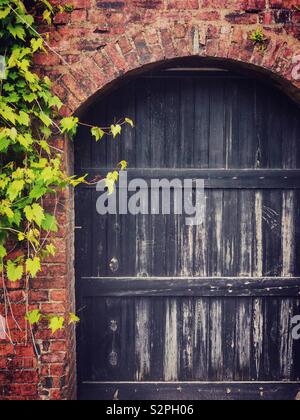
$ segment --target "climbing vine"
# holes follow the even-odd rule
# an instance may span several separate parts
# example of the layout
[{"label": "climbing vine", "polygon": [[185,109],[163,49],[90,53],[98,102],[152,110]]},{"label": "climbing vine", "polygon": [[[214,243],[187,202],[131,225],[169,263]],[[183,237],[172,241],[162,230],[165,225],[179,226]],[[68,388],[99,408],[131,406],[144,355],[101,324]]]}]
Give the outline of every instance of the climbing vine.
[{"label": "climbing vine", "polygon": [[[50,235],[58,232],[57,211],[59,192],[69,187],[75,187],[81,183],[88,183],[87,177],[68,176],[62,168],[63,158],[62,152],[54,147],[51,139],[53,135],[63,135],[73,138],[81,121],[75,117],[59,118],[59,112],[63,105],[60,99],[51,93],[51,80],[47,77],[41,77],[32,70],[33,56],[40,51],[48,51],[47,34],[39,35],[35,25],[37,19],[41,19],[51,26],[54,15],[62,8],[53,8],[47,0],[0,0],[0,54],[2,61],[0,88],[0,266],[6,319],[10,313],[15,322],[7,290],[7,281],[12,282],[24,281],[27,308],[26,315],[27,324],[32,334],[33,327],[43,320],[47,322],[53,334],[68,324],[78,323],[79,319],[76,314],[70,313],[67,318],[54,314],[50,316],[41,313],[39,309],[29,310],[28,296],[31,280],[35,278],[42,269],[42,263],[45,258],[55,255],[56,249]],[[90,126],[91,132],[96,141],[102,141],[106,135],[115,138],[121,133],[123,124],[133,125],[133,121],[127,118],[106,128]],[[120,169],[125,169],[128,163],[121,161],[114,172],[108,174],[106,180],[107,187],[112,193]],[[47,211],[45,203],[51,197],[56,204],[52,212]],[[9,329],[5,334],[12,341]]]}]

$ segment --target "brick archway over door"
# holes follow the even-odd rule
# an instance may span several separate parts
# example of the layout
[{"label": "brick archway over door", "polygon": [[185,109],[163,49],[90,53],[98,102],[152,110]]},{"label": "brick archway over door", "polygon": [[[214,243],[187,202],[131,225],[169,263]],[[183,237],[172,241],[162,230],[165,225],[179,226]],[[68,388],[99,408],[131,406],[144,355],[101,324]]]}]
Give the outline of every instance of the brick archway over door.
[{"label": "brick archway over door", "polygon": [[[185,57],[206,57],[239,64],[260,73],[266,78],[271,79],[296,100],[300,100],[300,13],[295,6],[296,1],[284,0],[128,0],[119,1],[88,0],[51,0],[53,4],[73,4],[73,12],[57,14],[53,27],[40,27],[41,32],[49,32],[49,43],[56,52],[38,55],[35,62],[37,70],[51,78],[54,83],[53,89],[65,105],[62,110],[63,115],[78,113],[112,83],[134,72],[143,71],[158,63]],[[76,372],[75,336],[73,328],[52,337],[48,330],[41,329],[36,335],[41,353],[40,362],[36,361],[31,345],[14,348],[8,343],[0,343],[0,399],[26,398],[33,399],[68,399],[76,397]],[[56,240],[59,251],[56,257],[46,263],[41,277],[33,282],[29,303],[51,313],[67,312],[74,307],[73,229],[73,195],[67,191],[62,196],[59,211],[60,230]],[[262,53],[249,38],[249,34],[259,26],[263,29],[266,40],[266,50]],[[72,172],[71,143],[57,137],[52,144],[66,152],[66,166]],[[10,293],[19,308],[20,318],[23,319],[24,305],[21,286],[11,285]]]},{"label": "brick archway over door", "polygon": [[74,113],[92,101],[98,93],[117,79],[128,75],[133,72],[145,71],[158,63],[185,57],[197,57],[224,60],[263,74],[272,80],[288,94],[300,101],[300,95],[298,90],[300,86],[300,49],[299,42],[294,37],[273,33],[266,33],[265,51],[261,51],[249,38],[251,33],[255,27],[234,26],[230,24],[222,24],[218,26],[197,24],[188,24],[175,22],[164,28],[160,26],[145,27],[142,32],[140,26],[129,27],[124,34],[101,49],[82,55],[79,61],[73,64],[64,63],[60,70],[60,76],[55,78],[54,90],[66,105],[63,111],[66,114]]}]

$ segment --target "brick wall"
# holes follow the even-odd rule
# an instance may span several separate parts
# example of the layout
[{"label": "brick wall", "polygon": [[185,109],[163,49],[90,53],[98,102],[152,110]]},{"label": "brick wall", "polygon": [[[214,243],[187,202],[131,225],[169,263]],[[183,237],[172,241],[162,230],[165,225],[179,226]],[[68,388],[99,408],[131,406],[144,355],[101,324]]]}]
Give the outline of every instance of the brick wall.
[{"label": "brick wall", "polygon": [[[36,56],[36,66],[39,71],[48,75],[54,80],[54,91],[65,102],[62,114],[67,115],[78,110],[99,91],[121,76],[156,63],[181,57],[198,56],[229,60],[266,73],[266,77],[272,78],[298,100],[300,84],[300,11],[296,6],[300,0],[94,0],[53,0],[52,3],[74,5],[74,12],[56,15],[54,27],[50,28],[49,43],[56,52]],[[0,399],[70,399],[76,396],[76,362],[74,329],[70,328],[52,337],[45,325],[36,332],[40,357],[36,358],[31,344],[14,346],[4,341],[0,341]],[[33,282],[30,297],[30,308],[39,307],[43,312],[64,314],[74,307],[73,231],[73,194],[68,191],[62,195],[59,210],[60,231],[56,239],[59,251],[56,257],[46,262],[41,276]],[[25,307],[22,284],[8,284],[8,290],[16,320],[24,330]],[[267,39],[265,52],[261,53],[249,39],[249,33],[261,25]],[[66,167],[71,170],[72,152],[62,138],[53,139],[56,146],[65,151]],[[9,322],[14,339],[21,342],[24,334],[10,317]],[[0,294],[0,313],[5,314],[3,299]],[[48,32],[49,28],[41,26],[40,32]]]}]

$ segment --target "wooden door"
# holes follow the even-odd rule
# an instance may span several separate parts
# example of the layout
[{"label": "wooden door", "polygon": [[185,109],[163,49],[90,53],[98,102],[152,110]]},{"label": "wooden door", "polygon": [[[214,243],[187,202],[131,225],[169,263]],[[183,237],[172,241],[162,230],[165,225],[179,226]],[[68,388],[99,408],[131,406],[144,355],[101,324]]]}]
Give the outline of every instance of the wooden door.
[{"label": "wooden door", "polygon": [[115,215],[99,216],[96,211],[96,201],[99,195],[94,187],[79,187],[76,194],[76,264],[77,304],[82,320],[78,330],[78,360],[79,398],[86,399],[248,399],[295,399],[300,389],[300,342],[292,339],[292,317],[300,313],[300,170],[300,112],[297,106],[278,91],[256,80],[229,73],[181,72],[161,72],[132,80],[92,105],[85,115],[86,122],[105,126],[124,117],[131,117],[136,123],[136,129],[126,128],[119,140],[103,140],[96,144],[90,137],[88,129],[82,128],[75,142],[76,174],[89,173],[91,178],[105,173],[123,158],[129,162],[128,178],[140,177],[149,182],[151,178],[205,179],[206,216],[201,226],[187,226],[182,215]]}]

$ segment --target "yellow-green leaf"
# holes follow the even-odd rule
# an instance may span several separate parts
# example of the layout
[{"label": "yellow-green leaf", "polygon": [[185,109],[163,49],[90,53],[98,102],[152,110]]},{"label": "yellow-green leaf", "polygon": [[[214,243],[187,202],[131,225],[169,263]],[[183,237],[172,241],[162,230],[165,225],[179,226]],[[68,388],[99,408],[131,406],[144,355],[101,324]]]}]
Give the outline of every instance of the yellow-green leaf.
[{"label": "yellow-green leaf", "polygon": [[74,313],[70,313],[69,316],[69,325],[74,324],[76,324],[80,322],[80,318]]},{"label": "yellow-green leaf", "polygon": [[7,276],[10,282],[16,282],[22,279],[22,278],[24,271],[23,265],[18,265],[13,261],[9,261],[8,260],[6,270],[7,268]]},{"label": "yellow-green leaf", "polygon": [[115,138],[120,134],[121,134],[122,129],[121,125],[117,124],[118,125],[111,125],[111,133],[113,136],[113,138]]},{"label": "yellow-green leaf", "polygon": [[55,316],[51,318],[49,323],[49,327],[51,330],[53,335],[55,332],[63,329],[65,320],[64,317]]},{"label": "yellow-green leaf", "polygon": [[35,278],[37,274],[41,269],[41,267],[40,258],[36,257],[32,259],[30,258],[26,260],[26,272],[30,274],[32,278]]},{"label": "yellow-green leaf", "polygon": [[42,315],[38,309],[34,309],[36,310],[31,311],[26,314],[25,318],[29,323],[31,326],[39,323],[42,317]]}]

